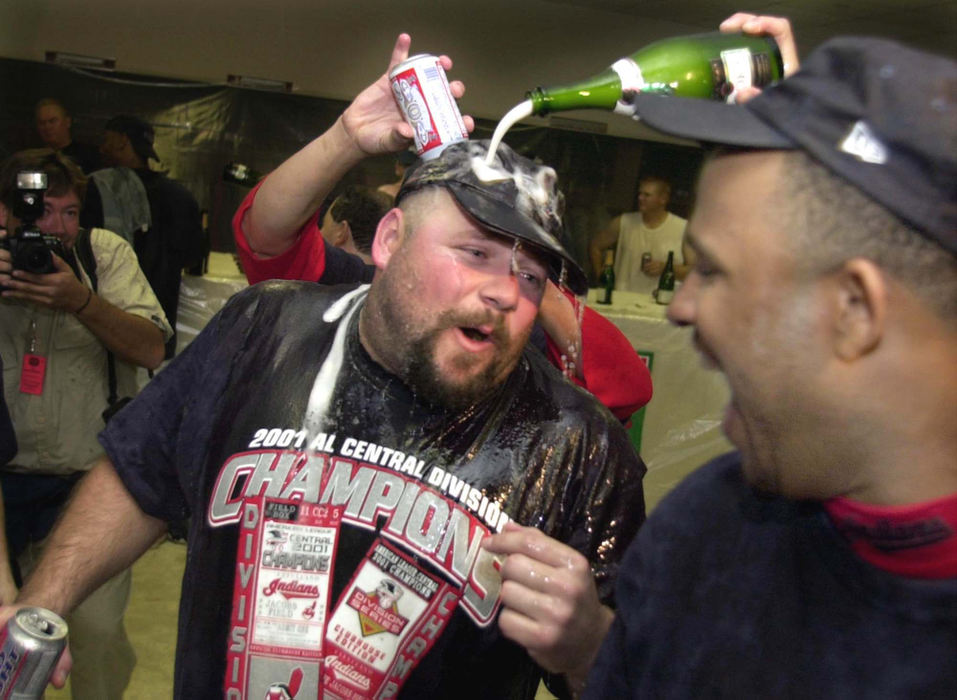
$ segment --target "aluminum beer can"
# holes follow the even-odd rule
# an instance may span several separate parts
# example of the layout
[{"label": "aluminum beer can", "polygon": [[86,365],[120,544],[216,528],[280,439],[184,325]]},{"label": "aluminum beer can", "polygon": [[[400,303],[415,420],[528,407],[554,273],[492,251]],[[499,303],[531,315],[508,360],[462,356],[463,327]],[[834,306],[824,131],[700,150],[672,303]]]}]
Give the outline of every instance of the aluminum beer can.
[{"label": "aluminum beer can", "polygon": [[438,156],[447,145],[469,138],[467,130],[450,88],[444,69],[435,55],[421,54],[410,58],[391,69],[389,76],[394,96],[407,121],[413,127],[416,151],[423,160],[429,160]]},{"label": "aluminum beer can", "polygon": [[61,617],[50,611],[39,607],[26,607],[18,610],[0,633],[0,700],[33,700],[42,697],[54,668],[67,643],[67,625]]}]

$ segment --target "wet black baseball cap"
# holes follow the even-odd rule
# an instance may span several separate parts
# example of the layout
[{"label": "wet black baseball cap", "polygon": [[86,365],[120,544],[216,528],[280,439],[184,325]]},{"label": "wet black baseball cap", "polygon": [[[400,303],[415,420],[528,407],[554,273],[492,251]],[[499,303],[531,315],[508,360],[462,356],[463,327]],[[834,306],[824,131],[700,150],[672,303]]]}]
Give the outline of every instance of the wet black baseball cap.
[{"label": "wet black baseball cap", "polygon": [[132,147],[139,157],[145,161],[149,158],[159,161],[160,160],[154,148],[155,132],[152,126],[141,118],[130,115],[119,115],[110,119],[105,126],[106,130],[125,134],[129,139]]},{"label": "wet black baseball cap", "polygon": [[486,140],[468,140],[450,144],[437,158],[421,162],[408,171],[396,198],[396,205],[406,196],[423,188],[437,186],[446,188],[466,213],[484,228],[528,243],[545,254],[550,263],[554,280],[566,286],[577,294],[586,294],[587,279],[579,265],[560,243],[564,197],[557,187],[557,175],[551,167],[538,164],[518,154],[505,144],[499,144],[492,165],[484,165],[490,143]]},{"label": "wet black baseball cap", "polygon": [[687,98],[647,95],[635,97],[636,115],[643,123],[664,133],[712,144],[765,149],[800,149],[952,253],[957,254],[957,63],[946,58],[918,51],[888,40],[856,37],[841,37],[830,40],[809,55],[798,72],[740,106]]}]

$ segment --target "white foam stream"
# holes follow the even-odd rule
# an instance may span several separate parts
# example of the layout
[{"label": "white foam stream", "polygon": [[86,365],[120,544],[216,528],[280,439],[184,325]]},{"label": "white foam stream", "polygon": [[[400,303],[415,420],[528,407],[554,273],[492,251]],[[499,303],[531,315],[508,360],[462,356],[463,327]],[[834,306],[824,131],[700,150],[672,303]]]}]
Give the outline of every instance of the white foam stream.
[{"label": "white foam stream", "polygon": [[368,293],[369,285],[365,284],[346,294],[329,307],[324,313],[322,319],[326,323],[334,323],[339,321],[332,347],[322,364],[313,384],[304,420],[303,426],[310,438],[323,431],[324,423],[344,358],[344,349],[352,316],[361,306],[361,302]]},{"label": "white foam stream", "polygon": [[500,143],[505,134],[515,123],[532,115],[533,109],[533,104],[531,100],[527,100],[512,108],[502,119],[497,126],[493,134],[485,161],[486,165],[491,166],[494,161],[495,154]]}]

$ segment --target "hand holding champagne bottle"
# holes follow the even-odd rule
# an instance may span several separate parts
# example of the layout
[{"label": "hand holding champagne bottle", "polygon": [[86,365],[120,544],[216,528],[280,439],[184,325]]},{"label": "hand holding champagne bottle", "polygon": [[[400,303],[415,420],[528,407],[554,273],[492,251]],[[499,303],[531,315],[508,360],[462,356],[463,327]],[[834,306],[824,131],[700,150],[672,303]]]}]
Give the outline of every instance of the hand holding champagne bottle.
[{"label": "hand holding champagne bottle", "polygon": [[799,66],[797,49],[789,20],[783,17],[763,16],[740,12],[722,21],[719,33],[702,34],[661,40],[615,62],[610,68],[579,83],[549,88],[537,88],[528,92],[526,101],[518,104],[503,117],[493,135],[487,161],[491,164],[498,144],[511,126],[527,117],[562,110],[589,108],[605,109],[634,116],[634,109],[630,103],[632,95],[644,92],[717,99],[732,99],[740,103],[760,93],[761,87],[791,75]]},{"label": "hand holding champagne bottle", "polygon": [[[800,64],[795,37],[789,20],[783,17],[759,15],[745,12],[738,12],[721,22],[719,26],[720,31],[730,33],[740,32],[751,35],[765,35],[773,38],[777,44],[781,55],[783,76],[788,77],[798,70]],[[760,88],[752,86],[746,87],[741,86],[736,92],[736,101],[740,103],[747,101],[761,92]]]}]

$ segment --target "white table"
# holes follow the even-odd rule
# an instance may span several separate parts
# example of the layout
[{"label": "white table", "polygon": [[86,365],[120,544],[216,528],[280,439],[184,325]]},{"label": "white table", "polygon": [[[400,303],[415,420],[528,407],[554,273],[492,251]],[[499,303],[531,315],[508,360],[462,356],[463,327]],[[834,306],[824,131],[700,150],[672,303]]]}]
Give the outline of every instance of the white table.
[{"label": "white table", "polygon": [[651,402],[646,406],[640,441],[640,452],[648,468],[645,484],[646,505],[650,509],[675,485],[691,471],[715,456],[733,449],[719,428],[729,393],[725,380],[719,372],[704,369],[691,341],[691,329],[672,326],[665,317],[666,306],[659,305],[648,295],[615,290],[611,306],[596,303],[601,290],[591,289],[587,298],[588,305],[614,323],[640,354],[652,353],[651,370],[654,392]]}]

